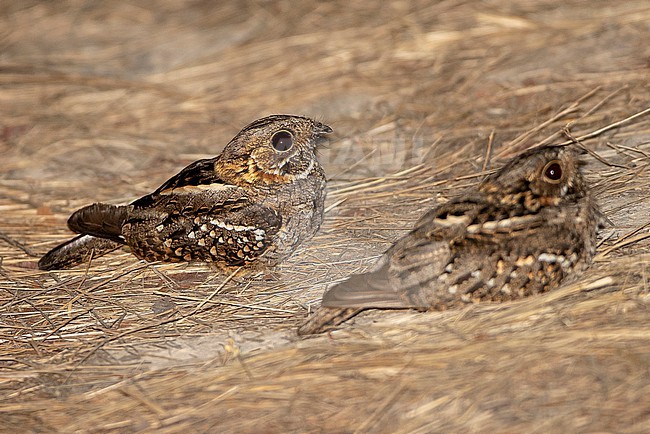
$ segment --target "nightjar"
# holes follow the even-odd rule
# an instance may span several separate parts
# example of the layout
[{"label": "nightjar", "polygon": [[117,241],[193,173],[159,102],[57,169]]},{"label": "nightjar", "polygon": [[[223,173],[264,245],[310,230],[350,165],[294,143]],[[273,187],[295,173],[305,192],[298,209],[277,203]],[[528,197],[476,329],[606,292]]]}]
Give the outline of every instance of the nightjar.
[{"label": "nightjar", "polygon": [[595,252],[597,230],[605,219],[593,199],[582,175],[579,154],[573,147],[546,146],[529,150],[511,160],[495,173],[487,177],[475,191],[463,194],[435,207],[420,219],[413,230],[388,249],[371,272],[353,276],[325,292],[321,306],[297,331],[302,335],[321,332],[344,321],[367,308],[388,309],[413,308],[424,310],[444,310],[480,302],[499,302],[517,299],[553,289],[572,271],[586,268]]},{"label": "nightjar", "polygon": [[81,235],[58,246],[41,258],[39,268],[46,270],[67,268],[88,260],[90,255],[99,256],[126,244],[136,257],[150,261],[200,261],[212,263],[222,268],[254,264],[273,265],[290,255],[300,243],[312,237],[322,222],[326,179],[315,154],[317,143],[322,136],[332,132],[330,127],[306,117],[283,115],[273,115],[254,121],[237,134],[225,147],[219,156],[193,162],[153,192],[129,204],[120,206],[98,203],[83,208],[72,214],[68,221],[69,228]]}]

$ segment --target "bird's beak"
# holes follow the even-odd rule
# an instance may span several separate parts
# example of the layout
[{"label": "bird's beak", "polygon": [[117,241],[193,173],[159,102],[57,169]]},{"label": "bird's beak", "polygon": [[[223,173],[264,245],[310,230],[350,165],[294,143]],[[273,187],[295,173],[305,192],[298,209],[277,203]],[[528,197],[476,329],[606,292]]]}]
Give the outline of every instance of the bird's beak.
[{"label": "bird's beak", "polygon": [[316,121],[314,121],[313,131],[316,136],[320,136],[332,133],[333,132],[332,128],[327,125],[321,123]]}]

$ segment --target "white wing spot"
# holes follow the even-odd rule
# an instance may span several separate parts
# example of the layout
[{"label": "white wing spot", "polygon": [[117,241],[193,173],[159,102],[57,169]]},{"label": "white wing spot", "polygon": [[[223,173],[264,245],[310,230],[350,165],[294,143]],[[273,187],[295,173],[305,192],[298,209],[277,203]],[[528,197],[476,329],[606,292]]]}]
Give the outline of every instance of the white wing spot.
[{"label": "white wing spot", "polygon": [[255,236],[255,240],[257,241],[261,241],[264,240],[265,235],[265,231],[261,229],[255,229],[253,232]]},{"label": "white wing spot", "polygon": [[543,253],[538,256],[538,260],[541,262],[556,263],[560,263],[564,261],[565,257],[561,255],[557,255],[549,253]]},{"label": "white wing spot", "polygon": [[232,231],[232,230],[240,232],[245,231],[253,231],[257,228],[251,226],[233,225],[214,219],[213,218],[210,222],[210,223],[220,228],[222,228],[227,230]]}]

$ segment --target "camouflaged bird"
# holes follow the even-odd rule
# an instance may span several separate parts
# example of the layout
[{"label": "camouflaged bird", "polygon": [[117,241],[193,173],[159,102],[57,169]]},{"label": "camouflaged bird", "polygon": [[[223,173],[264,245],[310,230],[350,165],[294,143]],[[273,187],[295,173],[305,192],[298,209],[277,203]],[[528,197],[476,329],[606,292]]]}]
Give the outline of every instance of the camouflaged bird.
[{"label": "camouflaged bird", "polygon": [[411,232],[399,240],[384,254],[372,272],[354,276],[330,289],[324,295],[321,308],[299,328],[298,333],[302,335],[322,332],[369,308],[386,309],[414,308],[424,310],[444,310],[480,302],[503,302],[545,292],[558,286],[566,275],[589,264],[595,252],[597,229],[605,221],[590,193],[581,173],[579,155],[572,147],[547,146],[527,151],[513,159],[498,171],[485,179],[476,191],[464,194],[436,207],[422,217]]},{"label": "camouflaged bird", "polygon": [[68,227],[81,235],[53,249],[39,261],[39,268],[46,270],[66,268],[126,245],[136,257],[149,261],[202,261],[215,264],[221,268],[246,265],[254,262],[272,265],[290,255],[301,242],[312,237],[322,223],[326,176],[315,155],[318,138],[333,131],[330,127],[305,117],[284,115],[274,115],[254,121],[234,137],[219,156],[194,162],[153,192],[127,205],[120,206],[97,203],[78,210],[68,220]]}]

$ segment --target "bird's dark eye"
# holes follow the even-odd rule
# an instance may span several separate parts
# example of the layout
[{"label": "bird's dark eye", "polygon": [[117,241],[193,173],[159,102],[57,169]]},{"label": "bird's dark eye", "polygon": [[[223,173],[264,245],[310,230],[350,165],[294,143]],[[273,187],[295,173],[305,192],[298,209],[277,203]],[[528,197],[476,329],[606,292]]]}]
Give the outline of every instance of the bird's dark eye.
[{"label": "bird's dark eye", "polygon": [[271,141],[272,145],[276,150],[281,151],[286,151],[290,149],[293,145],[294,138],[292,133],[286,130],[282,130],[272,134]]},{"label": "bird's dark eye", "polygon": [[559,183],[563,176],[563,172],[562,167],[560,161],[555,160],[546,164],[543,171],[543,175],[546,181],[553,183]]}]

